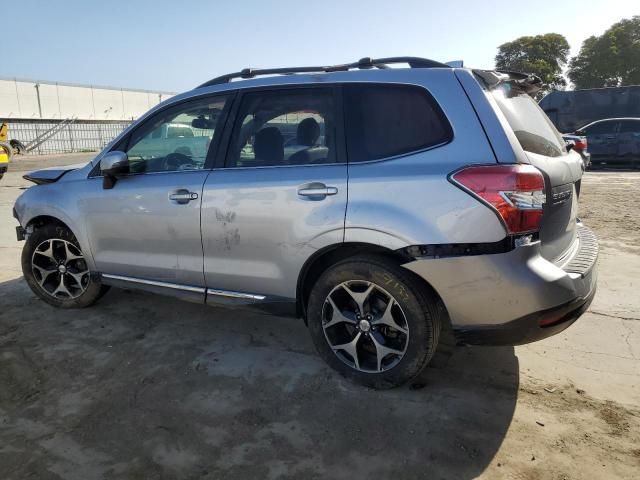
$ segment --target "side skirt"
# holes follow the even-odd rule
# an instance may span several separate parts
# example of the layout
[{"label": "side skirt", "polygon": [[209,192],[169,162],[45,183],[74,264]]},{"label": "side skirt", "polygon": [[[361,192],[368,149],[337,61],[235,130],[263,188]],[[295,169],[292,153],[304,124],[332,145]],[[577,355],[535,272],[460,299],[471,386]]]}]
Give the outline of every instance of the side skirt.
[{"label": "side skirt", "polygon": [[124,276],[108,274],[100,274],[101,280],[103,284],[125,289],[132,289],[141,290],[162,295],[175,297],[180,299],[197,303],[205,303],[206,291],[205,287],[196,287],[177,284]]},{"label": "side skirt", "polygon": [[187,301],[215,306],[246,308],[273,315],[296,317],[296,303],[295,299],[251,293],[212,289],[131,277],[109,274],[100,274],[100,279],[103,284],[119,288],[140,290],[162,295],[175,297]]}]

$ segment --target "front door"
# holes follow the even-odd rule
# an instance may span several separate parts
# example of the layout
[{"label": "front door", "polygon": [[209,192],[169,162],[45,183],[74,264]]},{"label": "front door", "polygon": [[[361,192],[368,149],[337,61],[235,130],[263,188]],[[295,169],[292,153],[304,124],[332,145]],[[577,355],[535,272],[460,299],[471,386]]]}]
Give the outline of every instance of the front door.
[{"label": "front door", "polygon": [[130,174],[119,178],[112,189],[102,189],[102,177],[93,178],[91,190],[81,205],[96,267],[100,273],[187,286],[204,286],[200,217],[203,186],[211,168],[217,137],[216,132],[221,131],[227,97],[217,96],[184,102],[162,111],[146,120],[118,147],[126,151],[130,162]]},{"label": "front door", "polygon": [[295,298],[298,275],[305,261],[321,248],[343,242],[347,192],[347,168],[340,134],[341,128],[334,88],[318,87],[258,91],[242,94],[236,114],[225,167],[213,171],[206,181],[203,196],[202,222],[205,278],[208,291],[207,301],[215,302],[225,297],[248,298],[252,295],[290,299]]}]

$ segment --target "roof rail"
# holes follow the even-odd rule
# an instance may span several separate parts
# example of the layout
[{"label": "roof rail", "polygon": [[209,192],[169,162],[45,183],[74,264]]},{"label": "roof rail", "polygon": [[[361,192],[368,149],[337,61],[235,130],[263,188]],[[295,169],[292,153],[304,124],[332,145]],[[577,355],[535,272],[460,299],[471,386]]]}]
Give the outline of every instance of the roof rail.
[{"label": "roof rail", "polygon": [[365,57],[356,62],[345,64],[330,66],[297,67],[287,68],[259,69],[246,68],[239,72],[232,73],[214,78],[197,87],[201,88],[214,85],[227,83],[236,78],[248,79],[264,75],[273,75],[280,74],[284,75],[298,73],[330,72],[343,71],[347,71],[353,69],[369,69],[373,68],[384,69],[388,68],[388,64],[393,64],[406,63],[412,68],[451,68],[449,65],[425,58],[415,57],[392,57],[373,59],[369,57]]}]

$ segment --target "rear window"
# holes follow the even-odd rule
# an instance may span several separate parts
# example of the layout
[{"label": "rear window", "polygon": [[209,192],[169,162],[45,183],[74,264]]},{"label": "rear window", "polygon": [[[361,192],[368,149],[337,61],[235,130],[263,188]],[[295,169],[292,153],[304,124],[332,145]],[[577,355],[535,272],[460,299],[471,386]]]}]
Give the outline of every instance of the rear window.
[{"label": "rear window", "polygon": [[348,158],[350,162],[356,162],[379,159],[408,153],[448,142],[452,136],[451,127],[433,98],[425,89],[413,86],[389,85],[346,85],[344,91],[345,123],[347,142]]},{"label": "rear window", "polygon": [[549,157],[558,157],[566,154],[566,148],[560,134],[544,112],[533,99],[527,94],[511,88],[510,84],[504,84],[492,91],[500,109],[514,132],[523,150]]}]

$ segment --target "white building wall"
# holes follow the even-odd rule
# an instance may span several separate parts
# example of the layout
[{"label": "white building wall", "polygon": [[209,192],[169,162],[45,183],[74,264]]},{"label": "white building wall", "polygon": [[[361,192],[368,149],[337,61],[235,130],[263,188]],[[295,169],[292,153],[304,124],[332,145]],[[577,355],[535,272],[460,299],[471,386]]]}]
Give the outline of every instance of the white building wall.
[{"label": "white building wall", "polygon": [[71,118],[76,117],[79,119],[90,119],[94,118],[93,99],[92,94],[94,89],[86,88],[74,88],[59,86],[58,89],[58,96],[62,113],[62,118]]},{"label": "white building wall", "polygon": [[[131,120],[138,117],[163,100],[172,97],[173,93],[88,86],[14,79],[0,79],[0,118],[43,119],[57,119],[76,118],[80,120]],[[38,104],[38,92],[40,99],[40,108]]]},{"label": "white building wall", "polygon": [[6,116],[20,116],[20,107],[16,90],[16,86],[15,82],[10,82],[0,81],[0,111]]},{"label": "white building wall", "polygon": [[[20,108],[19,109],[19,115],[24,118],[39,118],[37,99],[37,97],[35,89],[31,83],[17,81],[15,85],[16,93]],[[4,108],[0,104],[0,109]]]}]

